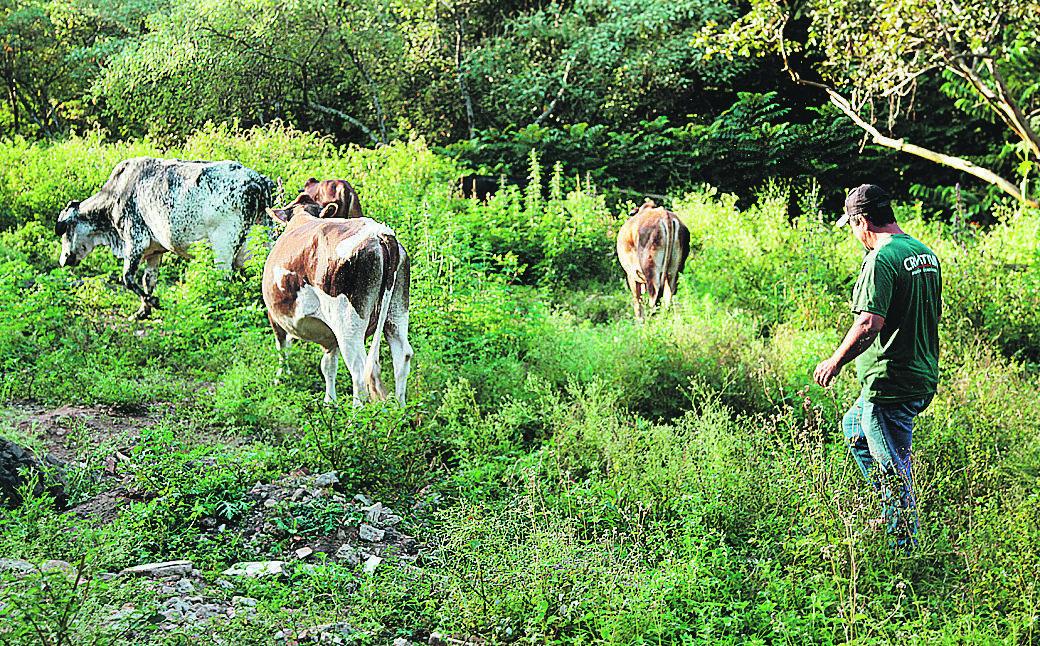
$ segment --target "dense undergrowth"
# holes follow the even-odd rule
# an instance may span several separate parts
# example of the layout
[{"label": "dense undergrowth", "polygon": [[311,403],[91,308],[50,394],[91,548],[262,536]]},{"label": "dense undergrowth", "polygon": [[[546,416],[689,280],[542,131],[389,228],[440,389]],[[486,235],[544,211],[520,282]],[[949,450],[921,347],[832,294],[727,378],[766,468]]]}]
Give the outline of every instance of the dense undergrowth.
[{"label": "dense undergrowth", "polygon": [[[393,226],[414,258],[412,328],[416,356],[407,409],[375,404],[356,411],[321,407],[317,347],[299,344],[291,352],[294,374],[274,386],[275,352],[258,293],[267,232],[255,230],[252,258],[240,275],[220,275],[201,248],[192,260],[167,259],[158,286],[163,308],[152,321],[128,323],[135,299],[116,284],[117,262],[101,249],[75,270],[56,268],[57,244],[49,225],[65,201],[91,193],[122,157],[159,152],[149,141],[113,145],[89,136],[52,144],[7,143],[0,147],[4,233],[0,234],[0,392],[6,405],[94,405],[134,412],[163,404],[165,412],[132,449],[135,486],[156,495],[125,507],[113,522],[97,523],[56,512],[46,498],[28,498],[19,509],[0,512],[0,554],[33,560],[63,558],[105,572],[148,560],[190,558],[214,574],[233,560],[271,558],[206,530],[206,518],[234,524],[247,511],[247,487],[298,468],[338,470],[346,488],[378,495],[403,507],[437,493],[410,530],[433,548],[422,569],[380,569],[372,576],[337,568],[253,587],[261,603],[256,618],[213,626],[211,635],[228,643],[265,643],[292,606],[319,620],[346,619],[362,643],[384,643],[436,629],[503,642],[606,643],[774,642],[1034,642],[1040,638],[1040,480],[1040,215],[998,212],[1000,222],[985,232],[924,223],[910,207],[899,212],[906,229],[928,243],[945,263],[940,394],[918,422],[915,466],[922,517],[921,548],[897,557],[868,525],[877,512],[842,445],[836,422],[857,391],[849,373],[829,392],[810,384],[810,370],[839,340],[861,252],[847,234],[808,214],[791,224],[783,191],[770,191],[744,211],[725,195],[690,194],[672,206],[691,228],[694,245],[674,308],[636,326],[612,253],[618,221],[593,188],[532,164],[532,188],[502,193],[484,204],[452,196],[456,167],[417,142],[369,150],[336,148],[321,138],[277,128],[239,132],[216,128],[201,132],[167,156],[237,159],[294,187],[310,176],[349,178],[368,214]],[[118,640],[99,619],[148,592],[117,578],[90,588],[8,586],[1,616],[26,630],[8,633],[17,642],[36,643],[28,619],[55,623],[47,608],[70,599],[81,612],[67,630],[77,640]],[[109,446],[86,444],[70,480],[73,505],[93,497]],[[44,439],[7,421],[0,433],[40,448]],[[177,642],[177,634],[153,634],[154,642]]]}]

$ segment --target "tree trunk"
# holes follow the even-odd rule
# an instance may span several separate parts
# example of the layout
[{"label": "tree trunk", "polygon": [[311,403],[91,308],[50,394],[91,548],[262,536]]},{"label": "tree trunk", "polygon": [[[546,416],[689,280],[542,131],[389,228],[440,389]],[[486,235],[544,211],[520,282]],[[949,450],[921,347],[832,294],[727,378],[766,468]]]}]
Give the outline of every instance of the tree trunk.
[{"label": "tree trunk", "polygon": [[801,81],[801,82],[823,87],[832,102],[858,126],[869,134],[874,143],[900,151],[909,153],[930,161],[965,172],[999,188],[1020,202],[1034,208],[1040,206],[1037,200],[1029,198],[1021,192],[1015,184],[991,171],[962,158],[941,153],[909,143],[904,140],[885,136],[856,112],[848,101],[831,87],[816,83]]},{"label": "tree trunk", "polygon": [[463,20],[456,14],[455,22],[456,26],[456,37],[455,60],[457,71],[457,80],[461,95],[463,99],[467,118],[468,134],[470,139],[475,138],[475,116],[471,97],[466,84],[462,64]]}]

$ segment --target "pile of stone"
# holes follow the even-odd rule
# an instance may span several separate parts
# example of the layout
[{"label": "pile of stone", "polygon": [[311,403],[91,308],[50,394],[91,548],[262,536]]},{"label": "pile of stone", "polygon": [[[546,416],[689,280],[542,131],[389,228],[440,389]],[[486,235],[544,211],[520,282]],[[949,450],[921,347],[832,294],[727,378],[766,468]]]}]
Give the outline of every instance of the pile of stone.
[{"label": "pile of stone", "polygon": [[[415,566],[421,555],[418,541],[401,530],[402,517],[390,508],[361,494],[349,498],[338,490],[339,480],[335,471],[317,475],[293,475],[269,484],[257,484],[247,493],[255,502],[253,508],[237,529],[256,551],[263,552],[276,542],[297,539],[289,560],[315,563],[323,557],[349,567],[362,566],[365,572],[371,573],[389,558],[398,566]],[[280,505],[307,503],[337,503],[352,516],[363,515],[364,521],[358,524],[343,524],[325,536],[291,537],[272,521]]]},{"label": "pile of stone", "polygon": [[0,438],[0,504],[13,509],[22,503],[21,492],[26,485],[32,484],[32,495],[36,497],[41,495],[46,491],[52,496],[60,509],[66,509],[68,501],[64,488],[65,482],[61,462],[48,454],[39,459],[29,450],[11,441]]}]

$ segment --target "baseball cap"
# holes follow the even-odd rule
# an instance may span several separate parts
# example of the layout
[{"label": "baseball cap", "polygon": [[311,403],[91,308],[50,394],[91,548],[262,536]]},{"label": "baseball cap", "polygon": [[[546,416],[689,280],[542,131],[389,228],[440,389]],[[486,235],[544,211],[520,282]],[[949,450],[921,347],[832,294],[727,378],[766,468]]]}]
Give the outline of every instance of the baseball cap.
[{"label": "baseball cap", "polygon": [[891,199],[888,193],[879,186],[872,184],[863,184],[850,191],[845,201],[844,213],[835,225],[841,227],[848,223],[851,216],[863,215],[872,220],[871,216],[886,209],[891,210]]}]

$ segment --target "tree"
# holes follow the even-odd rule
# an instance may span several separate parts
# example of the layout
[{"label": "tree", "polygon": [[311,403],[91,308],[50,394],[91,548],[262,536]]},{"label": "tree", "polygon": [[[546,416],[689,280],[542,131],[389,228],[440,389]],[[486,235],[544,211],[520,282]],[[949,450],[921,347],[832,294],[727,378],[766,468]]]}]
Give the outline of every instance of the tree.
[{"label": "tree", "polygon": [[[877,144],[969,173],[1029,206],[1039,205],[1029,189],[1029,174],[1040,161],[1040,80],[1036,73],[1040,57],[1040,3],[1036,0],[885,0],[870,3],[851,0],[752,0],[749,11],[726,28],[710,24],[697,40],[700,45],[727,56],[772,52],[780,55],[784,68],[796,82],[821,89],[830,101]],[[1009,172],[981,166],[953,151],[954,141],[946,152],[920,146],[893,135],[892,131],[913,106],[922,77],[944,75],[943,94],[968,115],[983,115],[1003,125],[1012,137],[1010,145],[1018,154],[1020,163]]]},{"label": "tree", "polygon": [[303,128],[330,132],[359,131],[372,143],[385,143],[389,137],[384,94],[391,91],[386,80],[392,73],[388,66],[401,55],[401,45],[383,3],[341,1],[337,6],[320,0],[303,0],[289,4],[272,0],[180,0],[169,13],[155,15],[151,32],[114,59],[92,88],[109,124],[125,134],[154,131],[163,134],[184,134],[208,121],[236,120],[246,125],[284,118]]},{"label": "tree", "polygon": [[85,89],[108,61],[143,30],[146,17],[163,6],[162,0],[0,0],[0,57],[6,105],[0,109],[0,131],[34,135],[58,134],[76,125],[87,125],[89,108],[84,101]]},{"label": "tree", "polygon": [[478,97],[480,128],[581,122],[610,123],[620,128],[663,115],[684,115],[703,107],[706,86],[723,85],[746,66],[720,60],[717,64],[703,61],[700,50],[688,45],[707,20],[725,21],[735,16],[733,9],[709,0],[576,0],[572,3],[555,2],[514,16],[481,41],[468,56],[469,85]]}]

